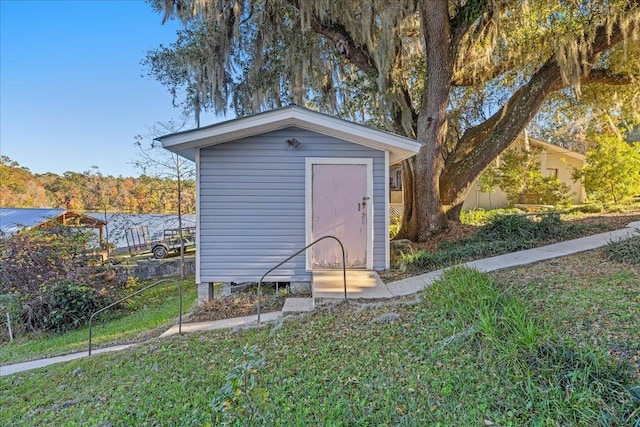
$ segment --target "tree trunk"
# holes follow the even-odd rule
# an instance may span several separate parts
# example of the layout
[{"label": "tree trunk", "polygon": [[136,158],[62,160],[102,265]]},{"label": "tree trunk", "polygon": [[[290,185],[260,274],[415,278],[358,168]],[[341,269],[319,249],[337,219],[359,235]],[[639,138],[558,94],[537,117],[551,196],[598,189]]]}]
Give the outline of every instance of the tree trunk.
[{"label": "tree trunk", "polygon": [[440,196],[440,176],[445,165],[443,155],[447,130],[447,118],[446,113],[453,70],[450,47],[451,37],[448,10],[448,2],[444,0],[425,0],[421,6],[421,24],[426,43],[426,54],[427,83],[425,92],[422,97],[417,129],[417,140],[423,144],[415,162],[416,190],[416,209],[418,217],[417,235],[412,240],[423,241],[446,228],[446,214]]},{"label": "tree trunk", "polygon": [[415,176],[413,162],[410,158],[402,162],[402,182],[403,204],[403,212],[400,230],[399,230],[394,239],[404,239],[415,240],[411,238],[417,235],[418,231],[418,218],[415,209],[415,202],[416,198],[415,189]]}]

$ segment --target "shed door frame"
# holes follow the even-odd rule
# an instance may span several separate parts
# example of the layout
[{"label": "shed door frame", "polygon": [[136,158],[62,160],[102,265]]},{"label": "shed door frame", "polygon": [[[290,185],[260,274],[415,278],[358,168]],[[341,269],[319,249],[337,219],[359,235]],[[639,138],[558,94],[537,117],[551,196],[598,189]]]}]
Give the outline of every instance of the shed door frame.
[{"label": "shed door frame", "polygon": [[[373,158],[313,158],[307,157],[305,160],[305,219],[306,245],[312,244],[312,175],[313,165],[320,164],[349,165],[366,165],[366,191],[369,202],[366,207],[367,211],[366,264],[366,270],[373,270],[373,225],[374,227],[373,207],[375,202],[373,198]],[[306,250],[306,267],[307,271],[313,270],[312,261],[311,250]]]}]

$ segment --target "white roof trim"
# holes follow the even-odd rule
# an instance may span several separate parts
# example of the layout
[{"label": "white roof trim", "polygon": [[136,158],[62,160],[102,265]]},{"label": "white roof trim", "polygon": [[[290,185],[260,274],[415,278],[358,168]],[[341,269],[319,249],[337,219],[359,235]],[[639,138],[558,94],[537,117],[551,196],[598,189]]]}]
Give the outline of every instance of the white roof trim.
[{"label": "white roof trim", "polygon": [[421,145],[417,141],[313,111],[297,106],[291,106],[224,122],[199,129],[168,135],[158,138],[163,147],[190,159],[195,160],[195,149],[224,143],[289,127],[297,127],[390,153],[390,161],[394,163],[410,157],[418,152]]},{"label": "white roof trim", "polygon": [[563,147],[558,145],[553,144],[537,139],[529,137],[530,143],[534,145],[537,145],[544,149],[557,153],[563,154],[569,157],[572,157],[584,161],[586,160],[586,156],[580,153]]}]

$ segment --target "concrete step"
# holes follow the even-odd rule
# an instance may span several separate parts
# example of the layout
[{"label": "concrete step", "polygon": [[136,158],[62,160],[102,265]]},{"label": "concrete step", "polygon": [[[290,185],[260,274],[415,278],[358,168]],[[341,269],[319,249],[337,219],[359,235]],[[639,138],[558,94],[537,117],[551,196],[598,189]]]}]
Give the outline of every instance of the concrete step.
[{"label": "concrete step", "polygon": [[282,309],[282,313],[285,315],[288,314],[292,314],[304,312],[310,312],[314,310],[314,298],[287,298]]},{"label": "concrete step", "polygon": [[[347,270],[346,274],[347,290],[347,299],[365,299],[388,298],[393,296],[389,290],[379,277],[375,271],[359,270]],[[342,270],[316,270],[312,272],[312,282],[313,296],[316,302],[333,302],[341,300],[344,301],[345,296],[344,287],[344,278]]]}]

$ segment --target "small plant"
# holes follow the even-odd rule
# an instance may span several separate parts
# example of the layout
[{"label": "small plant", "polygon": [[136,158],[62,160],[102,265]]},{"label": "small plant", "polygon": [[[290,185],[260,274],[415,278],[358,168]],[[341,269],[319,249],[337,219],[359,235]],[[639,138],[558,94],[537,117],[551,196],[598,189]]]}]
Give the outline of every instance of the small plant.
[{"label": "small plant", "polygon": [[615,242],[610,242],[605,248],[605,252],[610,260],[623,263],[640,265],[640,233],[636,232],[635,236],[625,239],[619,240]]},{"label": "small plant", "polygon": [[488,241],[494,240],[522,239],[526,240],[534,237],[535,224],[524,216],[518,215],[505,215],[497,217],[492,221],[481,229],[478,234],[483,237]]},{"label": "small plant", "polygon": [[235,358],[231,361],[234,365],[230,372],[226,375],[224,384],[218,389],[210,403],[212,411],[212,421],[213,425],[227,424],[234,421],[241,421],[245,423],[258,422],[261,416],[259,407],[266,401],[268,394],[267,390],[260,386],[261,375],[266,363],[263,353],[259,350],[257,345],[245,345],[243,348],[234,352]]}]

